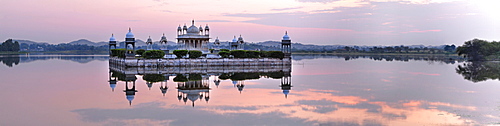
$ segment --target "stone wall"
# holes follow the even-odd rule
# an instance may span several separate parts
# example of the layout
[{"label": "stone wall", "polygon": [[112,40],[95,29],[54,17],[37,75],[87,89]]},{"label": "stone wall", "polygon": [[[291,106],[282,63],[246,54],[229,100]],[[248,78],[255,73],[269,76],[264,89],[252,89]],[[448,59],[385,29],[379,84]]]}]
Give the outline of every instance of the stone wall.
[{"label": "stone wall", "polygon": [[184,67],[189,66],[187,67],[194,66],[274,66],[291,65],[291,59],[289,58],[277,59],[279,58],[213,58],[185,59],[130,59],[126,59],[114,57],[109,58],[109,63],[113,65],[131,67]]},{"label": "stone wall", "polygon": [[289,74],[291,73],[291,65],[277,66],[202,66],[180,67],[128,67],[116,65],[110,65],[110,69],[114,71],[127,74],[142,74],[140,75],[149,74],[202,74],[217,75],[221,73],[258,73],[279,72],[283,72]]}]

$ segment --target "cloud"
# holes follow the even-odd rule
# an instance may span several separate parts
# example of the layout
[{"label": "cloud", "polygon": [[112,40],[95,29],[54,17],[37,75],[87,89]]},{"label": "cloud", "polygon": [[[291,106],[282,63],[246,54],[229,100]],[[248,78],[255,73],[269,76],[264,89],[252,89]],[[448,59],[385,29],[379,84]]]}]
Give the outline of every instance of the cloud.
[{"label": "cloud", "polygon": [[[213,112],[187,107],[163,108],[164,103],[156,102],[152,102],[144,104],[137,105],[137,107],[129,109],[99,109],[97,108],[81,109],[71,111],[80,115],[82,120],[84,121],[96,123],[108,123],[112,122],[116,124],[124,124],[130,122],[133,120],[148,120],[145,122],[151,122],[170,123],[161,125],[243,125],[291,125],[289,126],[298,125],[312,125],[311,122],[307,122],[303,119],[288,117],[283,113],[274,111],[270,112],[257,114],[243,113],[232,113],[218,114]],[[192,120],[196,118],[196,122]],[[233,107],[232,107],[232,109],[238,109]]]},{"label": "cloud", "polygon": [[416,30],[404,32],[400,32],[403,33],[418,33],[433,32],[441,32],[442,30],[437,29],[435,30]]},{"label": "cloud", "polygon": [[283,8],[273,9],[270,10],[274,11],[280,11],[291,10],[300,9],[304,7],[291,7],[289,8]]},{"label": "cloud", "polygon": [[307,2],[318,3],[327,3],[339,1],[341,0],[297,0],[298,2],[302,2],[309,3]]},{"label": "cloud", "polygon": [[227,20],[196,20],[196,22],[231,22],[233,21]]},{"label": "cloud", "polygon": [[406,73],[414,75],[425,75],[434,76],[438,76],[441,74],[434,73],[430,73],[416,72],[403,72]]}]

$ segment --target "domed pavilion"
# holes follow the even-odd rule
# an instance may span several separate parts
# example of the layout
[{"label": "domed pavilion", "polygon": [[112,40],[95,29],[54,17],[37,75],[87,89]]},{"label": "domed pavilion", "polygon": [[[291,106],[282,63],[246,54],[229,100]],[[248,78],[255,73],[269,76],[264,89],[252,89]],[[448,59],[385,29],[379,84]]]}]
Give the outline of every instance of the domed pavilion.
[{"label": "domed pavilion", "polygon": [[210,26],[206,25],[204,30],[202,26],[196,27],[194,21],[195,20],[192,20],[192,24],[189,28],[185,25],[181,28],[180,24],[177,30],[177,37],[178,43],[182,45],[181,49],[182,48],[189,50],[199,50],[203,52],[208,52],[208,43],[210,38],[209,35],[209,27]]}]

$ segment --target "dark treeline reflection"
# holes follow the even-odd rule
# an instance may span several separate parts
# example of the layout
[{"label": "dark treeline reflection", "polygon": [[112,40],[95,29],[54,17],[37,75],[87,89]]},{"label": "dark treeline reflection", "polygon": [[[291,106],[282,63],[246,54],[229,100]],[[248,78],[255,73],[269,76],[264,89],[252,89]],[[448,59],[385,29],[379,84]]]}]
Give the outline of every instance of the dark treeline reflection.
[{"label": "dark treeline reflection", "polygon": [[466,60],[462,57],[457,56],[439,55],[386,55],[366,54],[360,55],[348,54],[342,55],[344,54],[294,54],[291,59],[299,61],[305,59],[329,58],[341,58],[347,61],[349,60],[353,60],[361,58],[370,59],[378,61],[402,61],[406,62],[411,61],[425,61],[442,62],[448,64],[453,64],[457,62],[458,61],[460,62]]},{"label": "dark treeline reflection", "polygon": [[27,63],[42,60],[49,60],[54,59],[67,60],[80,63],[87,63],[95,60],[104,61],[108,59],[110,57],[103,55],[0,55],[0,61],[4,64],[9,67],[12,67],[21,63]]},{"label": "dark treeline reflection", "polygon": [[9,67],[13,67],[14,65],[18,65],[20,63],[20,59],[19,55],[6,55],[2,57],[0,57],[0,62],[1,62],[7,66]]},{"label": "dark treeline reflection", "polygon": [[285,98],[287,98],[292,86],[291,83],[291,66],[221,66],[199,67],[176,67],[156,68],[132,67],[127,67],[112,65],[110,65],[109,80],[109,85],[113,93],[118,83],[124,84],[125,89],[123,90],[130,105],[132,105],[132,103],[138,90],[136,89],[137,75],[142,77],[142,79],[146,84],[150,91],[154,84],[159,84],[159,91],[164,97],[169,88],[168,84],[171,77],[176,86],[177,94],[177,99],[181,102],[187,103],[190,102],[194,108],[196,101],[204,101],[208,102],[210,99],[210,93],[213,87],[209,87],[212,83],[218,88],[222,81],[229,81],[241,94],[245,87],[245,81],[264,78],[277,79],[281,81],[276,83],[281,89]]},{"label": "dark treeline reflection", "polygon": [[456,69],[455,68],[456,72],[464,77],[464,79],[469,80],[473,82],[478,82],[485,81],[491,79],[491,80],[500,79],[500,62],[466,62],[466,63],[458,65]]}]

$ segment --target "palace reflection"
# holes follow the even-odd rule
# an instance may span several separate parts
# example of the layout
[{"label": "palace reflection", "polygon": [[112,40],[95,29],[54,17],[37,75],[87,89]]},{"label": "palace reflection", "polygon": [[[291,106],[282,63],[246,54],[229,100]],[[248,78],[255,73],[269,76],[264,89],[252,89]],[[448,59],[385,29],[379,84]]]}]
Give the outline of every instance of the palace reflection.
[{"label": "palace reflection", "polygon": [[234,67],[236,66],[226,67],[222,66],[218,67],[174,67],[156,68],[134,67],[126,67],[114,65],[109,65],[109,86],[113,93],[118,84],[124,84],[125,89],[123,90],[130,105],[131,106],[137,92],[136,83],[138,81],[137,76],[141,76],[148,89],[150,90],[157,84],[159,84],[159,89],[162,94],[161,95],[165,97],[169,88],[168,83],[171,77],[177,91],[177,98],[179,102],[184,102],[184,104],[191,104],[194,108],[196,101],[203,101],[207,103],[210,101],[210,93],[214,89],[209,85],[213,84],[218,89],[222,81],[229,81],[237,91],[238,94],[241,94],[246,86],[244,81],[265,78],[276,80],[280,80],[280,82],[276,83],[281,89],[285,98],[287,98],[292,86],[291,81],[291,66],[246,66]]},{"label": "palace reflection", "polygon": [[6,55],[0,55],[0,62],[9,67],[12,67],[18,65],[22,63],[28,63],[38,61],[44,61],[53,59],[66,60],[67,60],[84,64],[95,60],[102,61],[108,60],[110,56],[104,55],[30,55],[22,54],[24,55],[12,54],[8,54]]}]

